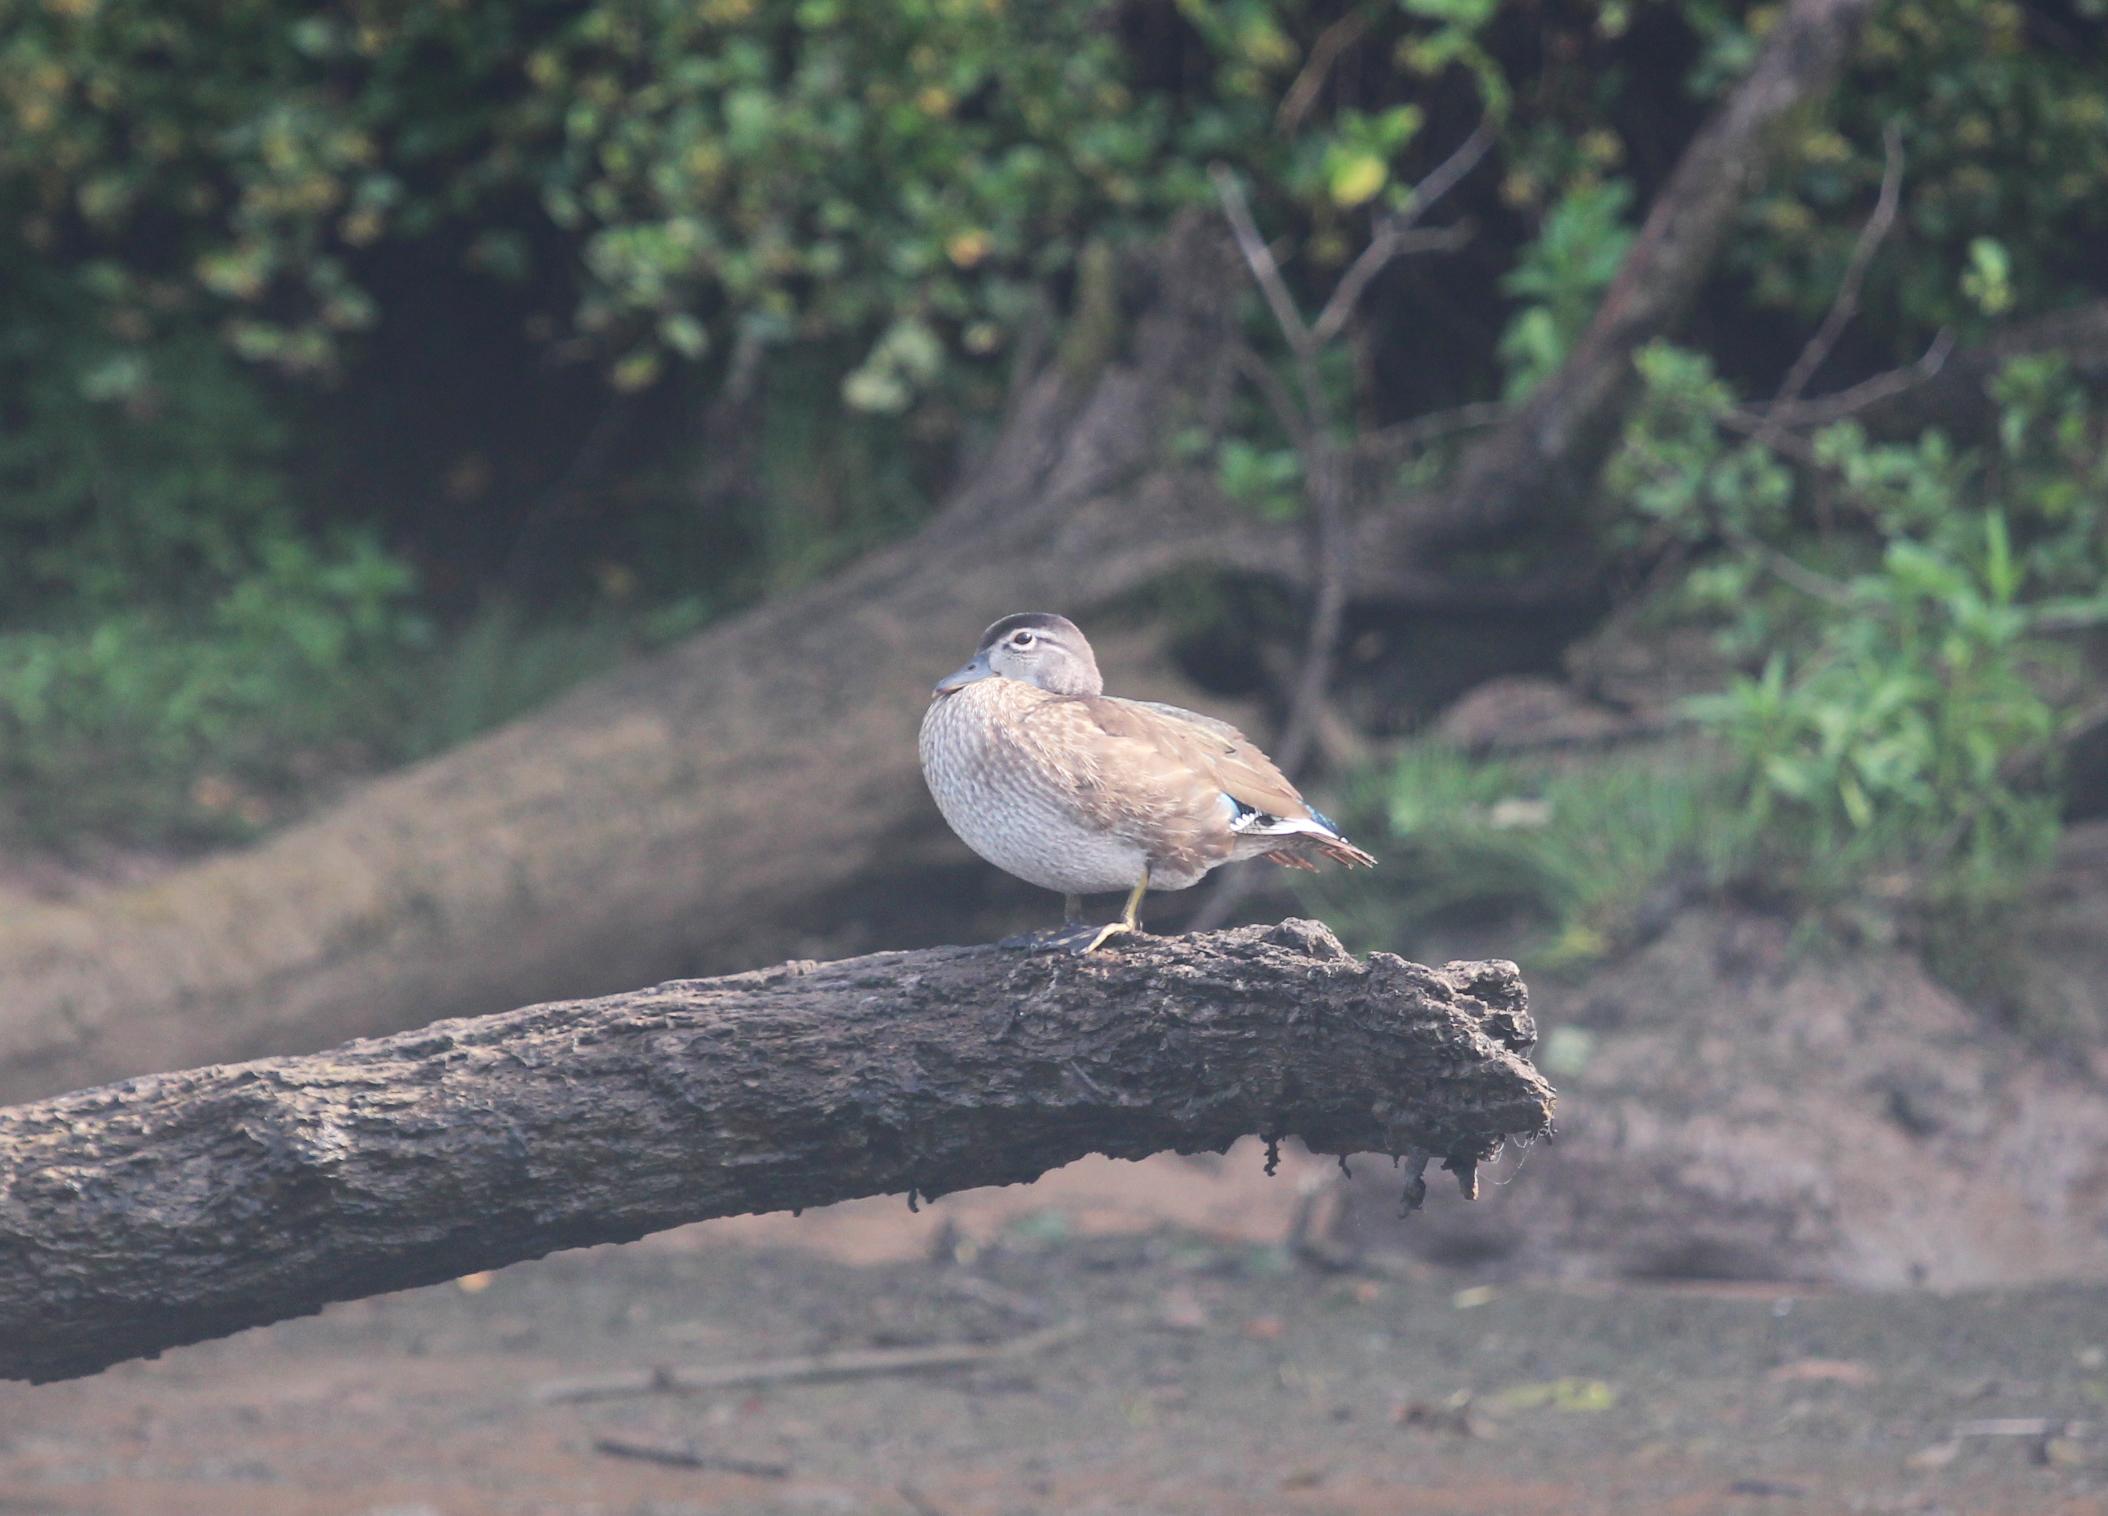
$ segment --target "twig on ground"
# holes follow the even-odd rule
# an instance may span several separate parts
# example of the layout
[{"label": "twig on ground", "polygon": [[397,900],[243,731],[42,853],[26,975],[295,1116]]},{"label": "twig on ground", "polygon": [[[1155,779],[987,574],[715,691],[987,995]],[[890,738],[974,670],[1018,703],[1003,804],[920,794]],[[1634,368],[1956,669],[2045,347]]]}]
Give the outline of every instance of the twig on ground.
[{"label": "twig on ground", "polygon": [[655,1393],[683,1394],[722,1389],[933,1372],[1015,1360],[1044,1352],[1074,1340],[1083,1330],[1081,1321],[1067,1321],[997,1343],[855,1350],[719,1365],[662,1366],[650,1369],[548,1382],[536,1390],[536,1398],[546,1403],[586,1401]]},{"label": "twig on ground", "polygon": [[2085,1438],[2094,1430],[2093,1424],[2082,1421],[2066,1421],[2053,1418],[2018,1417],[1984,1419],[1959,1422],[1953,1426],[1951,1434],[1954,1438],[2011,1436],[2016,1437],[2040,1437],[2059,1434],[2072,1438]]},{"label": "twig on ground", "polygon": [[911,1483],[903,1482],[896,1486],[898,1494],[917,1516],[946,1516],[942,1509],[929,1500],[918,1487]]},{"label": "twig on ground", "polygon": [[957,1274],[943,1279],[940,1286],[945,1292],[985,1304],[1025,1322],[1046,1323],[1053,1312],[1044,1302],[974,1274]]},{"label": "twig on ground", "polygon": [[676,1467],[733,1473],[759,1479],[786,1479],[792,1472],[789,1463],[757,1460],[708,1452],[691,1444],[663,1443],[612,1435],[595,1437],[592,1446],[595,1451],[609,1456]]}]

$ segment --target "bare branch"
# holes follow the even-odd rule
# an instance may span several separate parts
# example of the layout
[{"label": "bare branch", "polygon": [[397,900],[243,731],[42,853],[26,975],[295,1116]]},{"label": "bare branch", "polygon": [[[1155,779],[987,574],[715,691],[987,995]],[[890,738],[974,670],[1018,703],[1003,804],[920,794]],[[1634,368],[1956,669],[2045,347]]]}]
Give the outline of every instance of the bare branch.
[{"label": "bare branch", "polygon": [[1870,262],[1895,221],[1899,205],[1904,161],[1900,125],[1892,121],[1884,130],[1885,166],[1876,205],[1861,229],[1829,311],[1786,376],[1774,398],[1773,407],[1790,406],[1800,397],[1815,372],[1821,367],[1858,308],[1859,296]]},{"label": "bare branch", "polygon": [[1257,390],[1277,422],[1297,449],[1300,459],[1317,443],[1310,433],[1310,420],[1273,367],[1248,345],[1239,343],[1231,352],[1234,371]]},{"label": "bare branch", "polygon": [[1343,276],[1312,327],[1312,336],[1321,345],[1332,340],[1344,329],[1370,282],[1395,259],[1415,252],[1454,248],[1469,239],[1469,229],[1461,226],[1434,233],[1413,233],[1416,223],[1481,161],[1495,141],[1491,124],[1483,122],[1462,144],[1415,188],[1406,206],[1379,224],[1371,241]]},{"label": "bare branch", "polygon": [[1425,414],[1384,428],[1365,437],[1361,445],[1365,452],[1378,457],[1409,453],[1443,437],[1500,423],[1507,418],[1513,407],[1503,400],[1469,403]]},{"label": "bare branch", "polygon": [[1818,430],[1893,399],[1935,378],[1942,370],[1955,345],[1953,332],[1943,328],[1916,362],[1906,367],[1879,374],[1829,395],[1810,400],[1777,401],[1763,410],[1763,418],[1778,428],[1805,431]]},{"label": "bare branch", "polygon": [[994,1343],[843,1350],[747,1363],[678,1365],[551,1382],[537,1388],[536,1399],[552,1403],[587,1401],[657,1393],[684,1394],[714,1390],[938,1372],[1026,1358],[1075,1340],[1082,1333],[1082,1321],[1067,1321]]},{"label": "bare branch", "polygon": [[1366,289],[1375,276],[1399,258],[1420,253],[1457,250],[1469,242],[1477,229],[1467,221],[1447,227],[1432,229],[1381,229],[1341,280],[1313,328],[1313,334],[1321,344],[1334,340],[1341,332]]},{"label": "bare branch", "polygon": [[[1223,164],[1210,170],[1223,208],[1246,264],[1271,308],[1294,362],[1300,400],[1293,398],[1264,362],[1246,348],[1237,354],[1240,371],[1256,385],[1299,450],[1313,522],[1314,599],[1287,715],[1274,755],[1284,771],[1292,775],[1300,770],[1317,735],[1333,673],[1348,600],[1354,539],[1347,520],[1352,458],[1339,441],[1317,366],[1318,354],[1345,329],[1370,281],[1396,258],[1418,250],[1459,245],[1471,235],[1464,225],[1427,233],[1415,229],[1418,219],[1469,173],[1490,149],[1494,136],[1490,123],[1483,123],[1416,188],[1405,207],[1379,224],[1372,241],[1343,276],[1314,325],[1307,325],[1258,229],[1240,185]],[[1252,881],[1242,877],[1213,891],[1194,919],[1197,930],[1210,930],[1225,923],[1247,895]]]},{"label": "bare branch", "polygon": [[1286,284],[1273,254],[1256,226],[1243,190],[1234,173],[1224,164],[1211,165],[1210,175],[1227,220],[1246,263],[1287,342],[1299,360],[1307,360],[1315,350],[1311,332]]},{"label": "bare branch", "polygon": [[1315,102],[1338,57],[1366,33],[1371,20],[1366,10],[1349,10],[1325,29],[1314,43],[1302,69],[1283,98],[1276,115],[1276,129],[1290,136],[1297,130]]},{"label": "bare branch", "polygon": [[1825,603],[1842,608],[1854,608],[1861,604],[1848,584],[1809,568],[1782,551],[1738,528],[1722,523],[1720,527],[1722,534],[1739,548],[1754,555],[1765,569],[1787,585]]}]

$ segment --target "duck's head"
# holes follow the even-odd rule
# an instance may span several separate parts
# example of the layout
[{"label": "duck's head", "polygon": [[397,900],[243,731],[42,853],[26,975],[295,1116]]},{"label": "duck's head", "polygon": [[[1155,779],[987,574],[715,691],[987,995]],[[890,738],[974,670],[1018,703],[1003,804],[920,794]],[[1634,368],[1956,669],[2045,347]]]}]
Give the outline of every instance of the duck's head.
[{"label": "duck's head", "polygon": [[983,633],[973,659],[935,685],[935,695],[944,696],[982,679],[997,677],[1013,679],[1059,695],[1099,695],[1104,685],[1090,646],[1080,629],[1065,617],[1042,612],[1012,614],[997,621]]}]

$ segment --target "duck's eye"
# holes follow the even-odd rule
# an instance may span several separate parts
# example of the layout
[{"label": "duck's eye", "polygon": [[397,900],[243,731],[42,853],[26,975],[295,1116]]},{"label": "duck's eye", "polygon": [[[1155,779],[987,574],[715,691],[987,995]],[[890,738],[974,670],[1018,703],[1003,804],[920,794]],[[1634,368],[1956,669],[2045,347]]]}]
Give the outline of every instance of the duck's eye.
[{"label": "duck's eye", "polygon": [[1030,630],[1020,630],[1012,635],[1011,644],[1014,648],[1022,650],[1031,647],[1036,640],[1035,636]]}]

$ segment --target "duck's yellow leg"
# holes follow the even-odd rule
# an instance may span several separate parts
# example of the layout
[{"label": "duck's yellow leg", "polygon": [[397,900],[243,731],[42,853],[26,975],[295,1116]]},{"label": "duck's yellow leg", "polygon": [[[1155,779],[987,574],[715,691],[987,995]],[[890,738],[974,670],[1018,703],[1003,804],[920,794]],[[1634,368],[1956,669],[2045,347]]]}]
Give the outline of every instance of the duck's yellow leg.
[{"label": "duck's yellow leg", "polygon": [[1149,873],[1145,865],[1142,876],[1128,896],[1121,918],[1103,927],[1081,951],[1086,954],[1095,951],[1115,936],[1140,932],[1139,911],[1149,883]]}]

